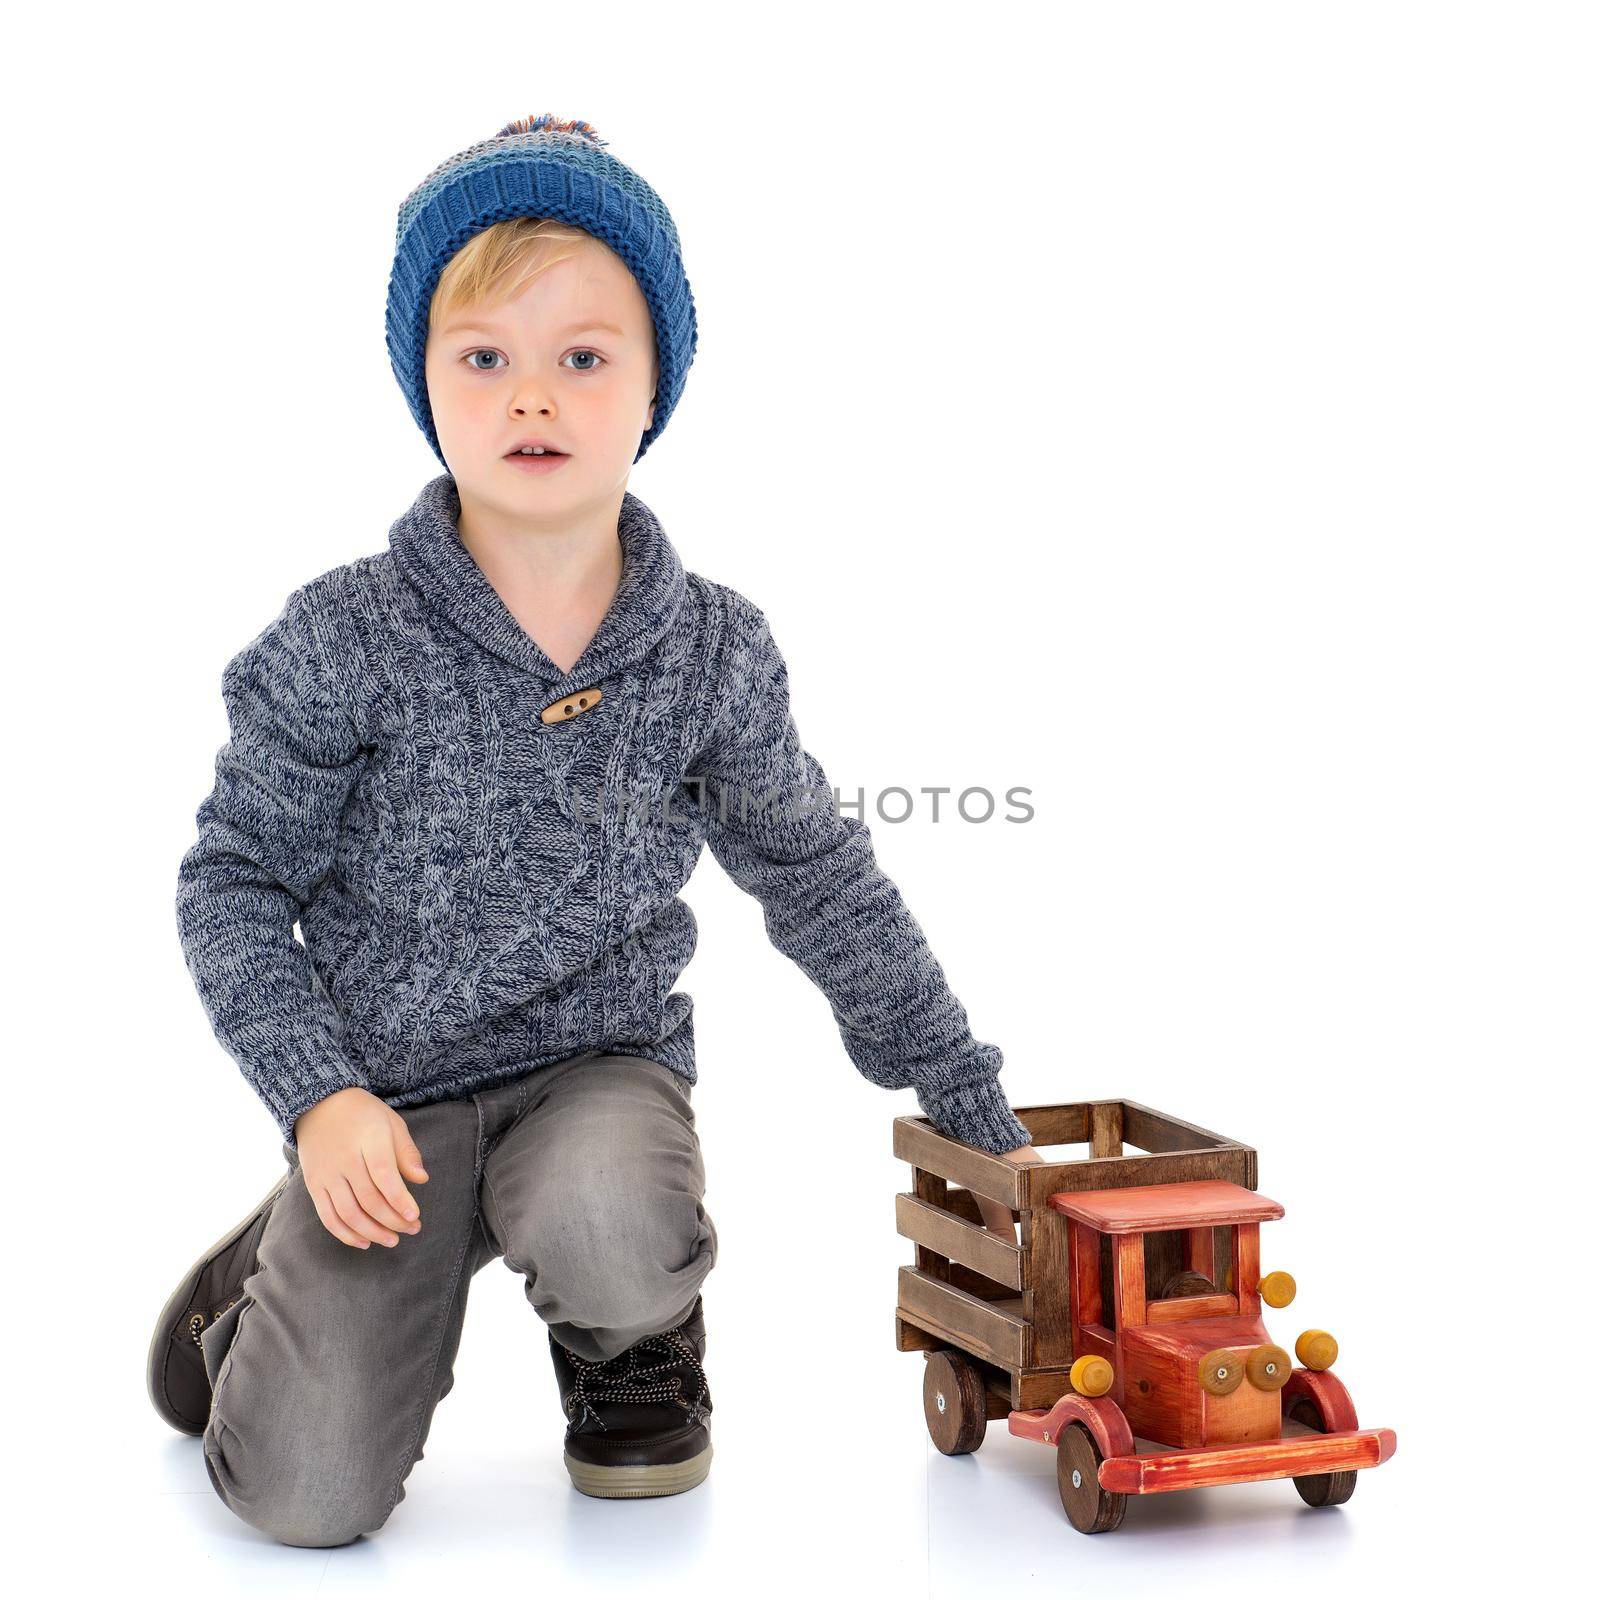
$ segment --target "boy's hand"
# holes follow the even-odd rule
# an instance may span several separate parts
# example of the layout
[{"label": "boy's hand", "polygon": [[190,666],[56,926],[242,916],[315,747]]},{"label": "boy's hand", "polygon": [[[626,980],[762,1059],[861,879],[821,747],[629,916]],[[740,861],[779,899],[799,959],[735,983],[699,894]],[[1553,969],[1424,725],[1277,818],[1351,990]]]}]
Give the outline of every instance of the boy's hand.
[{"label": "boy's hand", "polygon": [[[1010,1242],[1017,1243],[1017,1232],[1011,1209],[1002,1203],[985,1196],[974,1193],[973,1197],[977,1204],[985,1227],[1003,1236]],[[1000,1159],[1019,1165],[1042,1161],[1043,1157],[1033,1145],[1029,1144],[1014,1150],[1002,1153]]]},{"label": "boy's hand", "polygon": [[419,1151],[399,1113],[364,1088],[351,1086],[329,1095],[302,1113],[293,1124],[302,1177],[324,1227],[344,1244],[365,1250],[373,1240],[392,1248],[398,1243],[397,1229],[412,1235],[420,1231],[419,1209],[401,1178],[428,1181]]}]

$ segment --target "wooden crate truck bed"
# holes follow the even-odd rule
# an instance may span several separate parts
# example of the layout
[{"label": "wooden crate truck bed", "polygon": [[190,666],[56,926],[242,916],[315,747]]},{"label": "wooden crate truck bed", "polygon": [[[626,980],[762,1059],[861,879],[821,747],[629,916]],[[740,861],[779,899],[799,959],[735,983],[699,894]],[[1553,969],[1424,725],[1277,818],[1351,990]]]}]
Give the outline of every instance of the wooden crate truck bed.
[{"label": "wooden crate truck bed", "polygon": [[[896,1316],[896,1347],[903,1351],[957,1347],[983,1364],[990,1417],[1049,1406],[1071,1389],[1067,1376],[1072,1360],[1068,1217],[1046,1205],[1050,1194],[1216,1178],[1254,1189],[1258,1183],[1255,1149],[1132,1101],[1117,1099],[1015,1108],[1036,1147],[1078,1143],[1089,1147],[1086,1157],[1020,1166],[943,1136],[921,1115],[894,1119],[894,1154],[913,1166],[913,1188],[896,1196],[896,1229],[915,1244],[915,1265],[900,1267]],[[1012,1243],[983,1227],[974,1195],[998,1200],[1020,1215],[1020,1243]]]}]

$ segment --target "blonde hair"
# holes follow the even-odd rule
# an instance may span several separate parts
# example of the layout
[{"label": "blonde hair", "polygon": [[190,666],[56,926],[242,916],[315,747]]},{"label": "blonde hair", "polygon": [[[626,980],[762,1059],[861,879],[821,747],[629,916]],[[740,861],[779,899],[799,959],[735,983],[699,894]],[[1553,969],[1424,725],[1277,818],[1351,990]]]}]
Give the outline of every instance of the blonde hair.
[{"label": "blonde hair", "polygon": [[[560,262],[573,258],[584,245],[609,246],[587,231],[552,218],[517,216],[494,224],[473,236],[448,261],[433,292],[429,308],[430,329],[438,318],[515,297],[530,282]],[[652,340],[652,384],[659,382],[659,354]]]}]

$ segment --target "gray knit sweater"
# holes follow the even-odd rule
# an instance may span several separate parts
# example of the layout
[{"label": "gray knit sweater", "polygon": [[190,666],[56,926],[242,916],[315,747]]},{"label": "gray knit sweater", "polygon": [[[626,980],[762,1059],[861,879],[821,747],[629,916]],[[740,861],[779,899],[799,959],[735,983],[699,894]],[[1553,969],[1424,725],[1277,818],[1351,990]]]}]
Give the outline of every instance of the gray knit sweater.
[{"label": "gray knit sweater", "polygon": [[[457,486],[447,473],[431,481],[390,530],[389,549],[330,570],[290,594],[282,614],[227,664],[221,681],[231,729],[178,874],[177,921],[184,955],[215,1033],[293,1144],[296,1116],[337,1089],[359,1084],[395,1108],[467,1094],[593,1048],[651,1058],[695,1082],[691,996],[672,988],[696,948],[696,919],[679,895],[706,843],[733,879],[762,903],[768,936],[827,996],[849,1057],[872,1083],[912,1088],[930,1121],[956,1138],[998,1153],[1029,1142],[997,1083],[1001,1051],[978,1040],[897,888],[876,863],[867,825],[836,810],[826,776],[800,742],[789,708],[787,670],[762,612],[735,590],[685,570],[655,515],[628,492],[618,521],[624,568],[618,592],[582,658],[564,674],[515,620],[459,538]],[[544,722],[539,713],[597,688],[601,697],[567,721]],[[791,1092],[808,1105],[817,1094],[810,1081]]]}]

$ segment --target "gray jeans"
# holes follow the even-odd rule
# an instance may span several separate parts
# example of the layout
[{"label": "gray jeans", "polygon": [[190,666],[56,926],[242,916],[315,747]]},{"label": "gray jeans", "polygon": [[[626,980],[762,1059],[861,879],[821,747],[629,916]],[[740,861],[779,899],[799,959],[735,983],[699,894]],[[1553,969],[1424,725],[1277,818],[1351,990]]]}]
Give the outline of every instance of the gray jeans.
[{"label": "gray jeans", "polygon": [[[202,1334],[202,1351],[214,1398],[202,1445],[208,1473],[223,1502],[247,1522],[284,1543],[303,1546],[341,1545],[380,1527],[404,1495],[404,1480],[422,1453],[435,1407],[451,1387],[471,1278],[496,1255],[526,1278],[526,1297],[557,1340],[583,1358],[605,1360],[686,1317],[716,1257],[716,1232],[703,1204],[704,1172],[687,1081],[656,1061],[587,1051],[473,1096],[400,1109],[430,1175],[428,1182],[407,1184],[421,1211],[421,1231],[361,1251],[327,1232],[298,1173],[297,1151],[282,1146],[295,1174],[273,1207],[240,1300]],[[552,1368],[543,1328],[518,1359]]]}]

